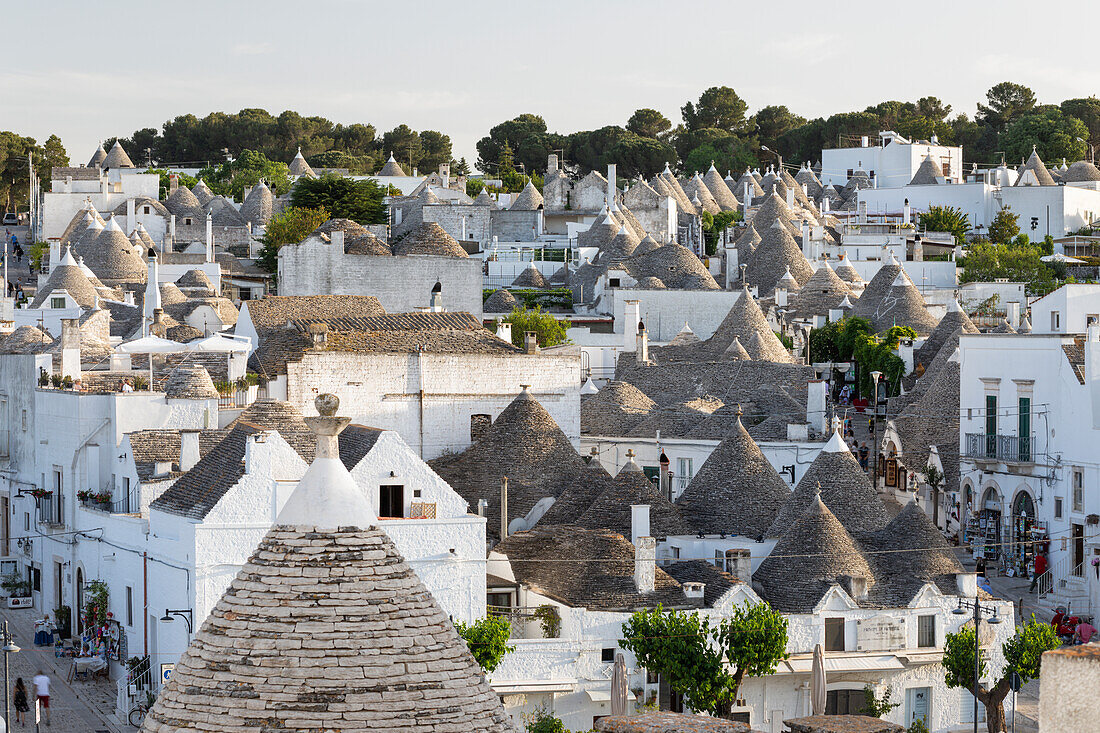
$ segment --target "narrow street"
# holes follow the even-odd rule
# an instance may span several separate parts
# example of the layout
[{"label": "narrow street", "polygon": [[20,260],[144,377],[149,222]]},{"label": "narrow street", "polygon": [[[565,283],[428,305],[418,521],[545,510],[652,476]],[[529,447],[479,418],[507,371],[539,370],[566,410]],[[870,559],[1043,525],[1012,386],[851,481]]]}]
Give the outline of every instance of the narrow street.
[{"label": "narrow street", "polygon": [[21,676],[28,689],[28,701],[32,710],[27,716],[27,726],[23,728],[16,724],[14,706],[10,708],[11,731],[33,730],[34,690],[31,680],[42,669],[51,679],[51,725],[47,728],[44,714],[40,729],[64,733],[120,733],[134,730],[131,726],[108,722],[107,718],[113,712],[116,689],[114,681],[99,679],[93,681],[75,680],[71,683],[65,682],[73,660],[66,658],[56,658],[52,647],[35,647],[33,643],[34,635],[34,620],[40,611],[1,609],[0,619],[7,620],[20,652],[9,655],[9,698],[16,678]]}]

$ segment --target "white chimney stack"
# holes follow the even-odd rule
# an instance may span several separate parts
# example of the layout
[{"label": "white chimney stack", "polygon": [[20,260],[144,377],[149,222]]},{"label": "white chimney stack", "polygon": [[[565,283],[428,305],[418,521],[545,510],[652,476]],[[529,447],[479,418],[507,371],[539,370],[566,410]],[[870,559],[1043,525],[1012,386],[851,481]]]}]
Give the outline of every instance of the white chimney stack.
[{"label": "white chimney stack", "polygon": [[639,537],[635,543],[635,560],[634,581],[636,589],[640,594],[651,593],[655,590],[656,551],[656,540],[651,537]]},{"label": "white chimney stack", "polygon": [[638,325],[636,349],[636,363],[641,364],[648,364],[648,334],[644,322],[639,321]]},{"label": "white chimney stack", "polygon": [[501,319],[498,319],[496,330],[496,335],[503,340],[511,343],[512,339],[512,324]]},{"label": "white chimney stack", "polygon": [[205,241],[206,249],[206,262],[214,262],[213,245],[212,215],[208,212],[206,219]]},{"label": "white chimney stack", "polygon": [[616,170],[617,166],[613,163],[609,163],[607,167],[608,188],[607,191],[607,206],[610,211],[618,211],[616,197],[617,189]]},{"label": "white chimney stack", "polygon": [[777,286],[774,291],[775,303],[776,307],[786,307],[788,304],[788,290],[784,287]]},{"label": "white chimney stack", "polygon": [[636,335],[640,321],[641,322],[639,300],[625,300],[624,305],[623,334],[623,350],[626,352],[631,352],[636,350]]},{"label": "white chimney stack", "polygon": [[181,472],[185,472],[189,470],[198,462],[200,457],[199,436],[199,430],[181,430],[180,436],[181,444],[181,450],[179,463]]},{"label": "white chimney stack", "polygon": [[823,435],[828,434],[828,421],[826,411],[826,403],[827,385],[824,380],[815,379],[808,382],[807,397],[807,422]]},{"label": "white chimney stack", "polygon": [[60,339],[61,353],[61,372],[63,377],[67,376],[75,380],[80,379],[81,373],[81,345],[79,319],[61,319],[61,335]]},{"label": "white chimney stack", "polygon": [[910,203],[908,198],[905,198],[903,206],[903,224],[909,224],[911,221],[911,210]]},{"label": "white chimney stack", "polygon": [[126,204],[126,234],[128,235],[132,234],[136,226],[136,202],[134,198],[128,198]]},{"label": "white chimney stack", "polygon": [[646,537],[650,537],[650,505],[646,504],[636,504],[631,506],[631,542],[637,546],[640,538]]},{"label": "white chimney stack", "polygon": [[786,202],[788,207],[794,207],[794,193],[793,189],[789,188],[787,189]]}]

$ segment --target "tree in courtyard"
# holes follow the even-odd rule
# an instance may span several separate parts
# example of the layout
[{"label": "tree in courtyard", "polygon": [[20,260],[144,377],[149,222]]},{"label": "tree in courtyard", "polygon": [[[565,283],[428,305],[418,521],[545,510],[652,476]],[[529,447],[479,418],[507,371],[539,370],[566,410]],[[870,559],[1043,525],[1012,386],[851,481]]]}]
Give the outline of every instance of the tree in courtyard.
[{"label": "tree in courtyard", "polygon": [[551,314],[542,311],[540,306],[532,310],[525,308],[517,308],[502,320],[511,324],[512,343],[516,346],[522,347],[524,343],[525,333],[531,331],[537,334],[538,344],[544,348],[564,343],[568,340],[566,326]]},{"label": "tree in courtyard", "polygon": [[[945,682],[949,688],[964,688],[977,697],[986,709],[987,727],[989,733],[999,733],[1006,729],[1004,707],[1004,700],[1010,689],[1011,672],[1016,672],[1024,683],[1039,677],[1041,655],[1046,651],[1058,648],[1062,644],[1055,631],[1049,624],[1037,621],[1033,615],[1028,623],[1017,629],[1013,637],[1002,643],[1005,665],[990,687],[979,683],[975,690],[975,631],[972,627],[964,628],[957,633],[947,635],[944,647],[943,664],[945,671]],[[985,653],[979,659],[979,680],[991,673]]]},{"label": "tree in courtyard", "polygon": [[314,179],[305,177],[299,179],[291,193],[290,202],[293,207],[316,209],[325,209],[332,217],[350,219],[360,224],[386,224],[386,212],[383,202],[384,192],[373,180],[357,180],[333,174],[327,174]]},{"label": "tree in courtyard", "polygon": [[721,717],[727,716],[737,697],[739,687],[745,676],[760,676],[772,673],[779,661],[786,658],[787,621],[765,603],[735,608],[733,616],[716,623],[700,613],[671,610],[666,612],[662,607],[635,612],[623,626],[622,647],[631,651],[647,670],[659,673],[671,689],[684,696],[692,709]]},{"label": "tree in courtyard", "polygon": [[688,102],[681,109],[683,120],[688,131],[711,128],[726,132],[733,132],[739,130],[745,120],[744,114],[747,108],[746,102],[729,86],[710,87],[702,93],[696,103]]},{"label": "tree in courtyard", "polygon": [[959,208],[947,206],[930,206],[927,212],[922,212],[919,217],[919,222],[922,229],[926,231],[937,232],[946,232],[953,235],[957,244],[963,244],[967,233],[970,229],[970,224],[967,215]]},{"label": "tree in courtyard", "polygon": [[1020,229],[1018,223],[1018,215],[1012,213],[1010,206],[1005,206],[996,214],[989,226],[988,233],[989,239],[993,242],[999,244],[1008,244],[1014,240],[1020,233]]},{"label": "tree in courtyard", "polygon": [[323,208],[314,208],[291,207],[275,215],[267,225],[262,240],[263,244],[256,262],[258,266],[269,272],[277,272],[278,251],[284,244],[301,242],[321,224],[329,219],[329,213]]},{"label": "tree in courtyard", "polygon": [[1010,282],[1026,282],[1028,294],[1044,295],[1056,287],[1053,271],[1041,259],[1043,251],[1042,246],[1022,243],[1002,244],[981,241],[973,243],[967,248],[965,258],[960,263],[963,267],[963,271],[959,279],[960,283],[975,282],[991,282],[997,278],[1007,278]]},{"label": "tree in courtyard", "polygon": [[474,658],[485,672],[492,672],[498,668],[504,655],[516,648],[507,644],[511,631],[510,623],[503,616],[489,615],[469,625],[457,621],[455,627],[460,636],[465,640]]},{"label": "tree in courtyard", "polygon": [[641,137],[656,138],[661,134],[671,129],[671,122],[659,111],[649,108],[640,108],[633,113],[626,125],[627,130]]}]

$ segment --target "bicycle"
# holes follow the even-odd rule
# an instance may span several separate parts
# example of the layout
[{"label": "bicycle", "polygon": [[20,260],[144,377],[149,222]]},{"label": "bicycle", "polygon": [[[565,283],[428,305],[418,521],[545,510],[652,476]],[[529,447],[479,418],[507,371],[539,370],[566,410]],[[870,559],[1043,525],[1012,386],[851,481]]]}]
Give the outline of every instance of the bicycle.
[{"label": "bicycle", "polygon": [[149,710],[149,706],[143,703],[138,703],[129,711],[128,718],[129,725],[139,729],[142,725]]}]

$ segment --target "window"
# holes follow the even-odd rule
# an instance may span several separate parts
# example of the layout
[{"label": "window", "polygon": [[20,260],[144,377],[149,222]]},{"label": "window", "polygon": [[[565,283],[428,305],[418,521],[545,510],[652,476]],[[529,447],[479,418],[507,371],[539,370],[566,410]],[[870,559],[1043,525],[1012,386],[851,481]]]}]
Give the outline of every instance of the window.
[{"label": "window", "polygon": [[1072,492],[1073,511],[1078,512],[1083,511],[1083,469],[1079,468],[1074,468],[1072,474]]},{"label": "window", "polygon": [[714,564],[718,569],[722,570],[726,570],[725,563],[725,555],[723,551],[719,549],[720,550],[715,550],[715,559]]},{"label": "window", "polygon": [[24,516],[24,532],[30,532],[30,513],[25,511]]},{"label": "window", "polygon": [[133,588],[129,586],[126,586],[126,626],[133,627]]},{"label": "window", "polygon": [[845,651],[845,620],[842,618],[825,618],[825,651]]},{"label": "window", "polygon": [[400,485],[382,485],[379,490],[379,507],[378,516],[388,518],[404,518],[404,487]]},{"label": "window", "polygon": [[1031,456],[1030,428],[1031,420],[1031,397],[1018,397],[1018,404],[1018,453],[1017,457],[1022,461],[1031,461]]},{"label": "window", "polygon": [[986,435],[995,435],[997,432],[997,395],[991,394],[986,394]]},{"label": "window", "polygon": [[670,554],[670,558],[679,560],[680,556],[680,548],[675,546],[669,546]]},{"label": "window", "polygon": [[39,568],[33,567],[29,569],[30,573],[30,578],[32,590],[37,592],[41,592],[41,573]]},{"label": "window", "polygon": [[951,156],[942,156],[940,164],[944,178],[948,177],[952,175],[951,162]]},{"label": "window", "polygon": [[601,661],[605,663],[614,663],[615,648],[603,648],[601,651]]},{"label": "window", "polygon": [[53,309],[64,309],[66,306],[66,302],[64,297],[51,297],[50,302],[51,303],[50,307]]},{"label": "window", "polygon": [[510,609],[512,606],[512,592],[489,592],[487,595],[487,605],[492,608]]},{"label": "window", "polygon": [[862,688],[853,690],[836,690],[828,691],[825,710],[825,715],[857,715],[866,706],[866,696]]},{"label": "window", "polygon": [[681,481],[689,481],[693,475],[693,458],[682,458],[682,457],[678,459],[678,475]]},{"label": "window", "polygon": [[1062,497],[1055,497],[1054,502],[1054,515],[1056,519],[1063,519],[1063,501],[1064,501]]},{"label": "window", "polygon": [[1058,331],[1060,328],[1060,315],[1059,311],[1051,311],[1050,317],[1051,321],[1051,331]]},{"label": "window", "polygon": [[616,288],[621,286],[621,278],[609,278],[609,287]]},{"label": "window", "polygon": [[936,619],[936,615],[923,615],[918,617],[918,631],[917,646],[923,648],[936,646],[936,627],[935,623]]},{"label": "window", "polygon": [[470,416],[470,438],[473,443],[479,442],[487,433],[491,425],[492,421],[491,415],[485,414],[475,414]]},{"label": "window", "polygon": [[185,225],[191,225],[192,223],[192,218],[186,217],[185,217],[183,221],[184,226]]},{"label": "window", "polygon": [[149,206],[143,206],[143,214],[150,214],[151,212],[151,207]]}]

